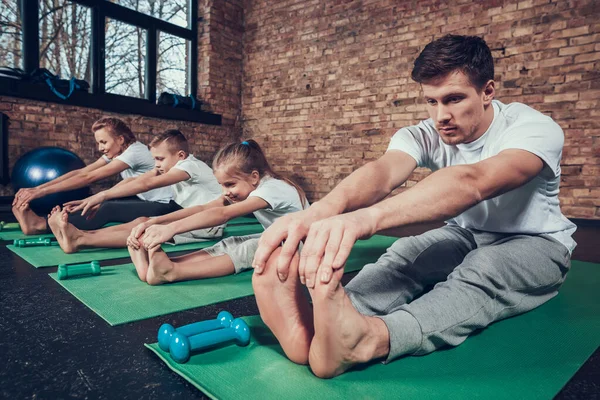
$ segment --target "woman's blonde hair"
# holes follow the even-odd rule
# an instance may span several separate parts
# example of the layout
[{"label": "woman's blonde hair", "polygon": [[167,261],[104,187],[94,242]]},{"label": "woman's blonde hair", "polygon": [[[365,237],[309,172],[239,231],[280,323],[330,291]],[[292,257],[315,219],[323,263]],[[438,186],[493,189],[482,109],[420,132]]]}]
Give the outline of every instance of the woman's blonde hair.
[{"label": "woman's blonde hair", "polygon": [[105,129],[114,137],[122,136],[124,140],[123,150],[136,141],[136,137],[126,123],[121,120],[117,118],[109,117],[105,117],[98,120],[93,124],[92,129],[93,133],[101,129]]}]

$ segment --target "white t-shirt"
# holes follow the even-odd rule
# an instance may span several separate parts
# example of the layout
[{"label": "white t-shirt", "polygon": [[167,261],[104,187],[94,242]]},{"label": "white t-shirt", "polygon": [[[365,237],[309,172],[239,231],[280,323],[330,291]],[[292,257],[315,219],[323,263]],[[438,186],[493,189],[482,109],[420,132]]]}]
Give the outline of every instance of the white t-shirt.
[{"label": "white t-shirt", "polygon": [[[121,177],[125,179],[139,176],[155,168],[154,159],[147,146],[137,141],[127,147],[125,151],[114,158],[123,162],[130,167],[120,173]],[[168,203],[173,197],[173,190],[169,186],[161,188],[153,189],[136,195],[141,199],[147,201],[151,201],[164,203]],[[103,159],[108,163],[112,161],[104,154]]]},{"label": "white t-shirt", "polygon": [[560,166],[564,137],[562,129],[549,117],[521,103],[506,104],[493,100],[494,118],[488,130],[477,140],[468,144],[447,145],[441,140],[432,119],[425,120],[415,126],[400,129],[391,139],[388,150],[401,150],[412,156],[420,167],[425,167],[435,171],[444,167],[465,164],[472,164],[496,155],[507,149],[520,149],[528,151],[538,156],[544,161],[545,165],[541,173],[525,185],[506,193],[484,201],[472,207],[448,222],[462,227],[491,232],[533,234],[548,234],[562,243],[572,252],[576,244],[571,237],[577,227],[562,214],[558,197],[561,171]]},{"label": "white t-shirt", "polygon": [[258,187],[249,194],[249,197],[253,196],[261,198],[269,204],[268,208],[257,210],[253,214],[266,230],[277,218],[290,213],[300,211],[309,207],[308,201],[305,202],[305,206],[303,208],[299,193],[295,187],[282,180],[276,179],[269,176],[264,176],[260,181]]},{"label": "white t-shirt", "polygon": [[178,161],[173,168],[184,171],[189,175],[189,179],[177,183],[173,185],[174,197],[174,201],[182,207],[186,208],[198,205],[203,205],[220,197],[222,190],[211,168],[206,164],[192,155],[188,155],[186,159]]}]

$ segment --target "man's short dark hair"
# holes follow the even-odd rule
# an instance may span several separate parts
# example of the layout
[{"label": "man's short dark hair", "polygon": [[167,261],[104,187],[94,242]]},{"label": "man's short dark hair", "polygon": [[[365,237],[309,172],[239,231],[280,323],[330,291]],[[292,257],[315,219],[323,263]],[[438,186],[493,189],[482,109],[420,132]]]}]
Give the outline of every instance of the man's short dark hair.
[{"label": "man's short dark hair", "polygon": [[419,83],[427,83],[446,76],[450,73],[456,71],[461,71],[468,77],[472,85],[479,90],[483,89],[487,82],[494,79],[494,67],[492,54],[486,43],[482,38],[474,36],[447,35],[427,44],[415,61],[411,76],[413,80]]}]

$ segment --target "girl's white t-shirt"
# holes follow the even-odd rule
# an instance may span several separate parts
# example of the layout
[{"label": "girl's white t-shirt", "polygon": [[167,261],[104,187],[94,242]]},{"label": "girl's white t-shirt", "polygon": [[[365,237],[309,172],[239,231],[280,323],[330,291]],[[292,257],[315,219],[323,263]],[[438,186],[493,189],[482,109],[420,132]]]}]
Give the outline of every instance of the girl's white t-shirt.
[{"label": "girl's white t-shirt", "polygon": [[253,213],[262,226],[266,229],[278,218],[289,213],[300,211],[309,207],[307,200],[303,208],[301,199],[299,194],[295,187],[282,180],[273,178],[269,176],[265,176],[260,181],[258,187],[249,194],[249,197],[259,197],[268,203],[270,206],[264,209],[258,210]]}]

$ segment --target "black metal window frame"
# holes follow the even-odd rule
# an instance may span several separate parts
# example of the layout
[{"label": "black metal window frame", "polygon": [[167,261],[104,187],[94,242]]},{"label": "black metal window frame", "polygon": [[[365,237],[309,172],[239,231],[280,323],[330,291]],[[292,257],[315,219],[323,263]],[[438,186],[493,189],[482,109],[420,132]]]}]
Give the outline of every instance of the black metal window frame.
[{"label": "black metal window frame", "polygon": [[[221,115],[201,111],[167,107],[156,105],[157,57],[158,37],[159,31],[187,40],[189,48],[188,69],[187,79],[191,95],[197,96],[198,78],[198,13],[197,0],[188,0],[188,28],[182,27],[111,2],[107,0],[67,0],[91,8],[91,76],[90,89],[91,93],[76,91],[66,100],[59,99],[50,92],[40,91],[37,85],[0,76],[0,95],[5,95],[93,108],[127,114],[138,114],[151,117],[191,121],[214,125],[221,125]],[[117,20],[146,30],[145,83],[145,99],[136,98],[105,92],[105,28],[106,18]],[[39,0],[18,0],[22,15],[23,61],[23,69],[27,74],[39,68],[40,59],[39,52],[39,21],[38,16]]]}]

